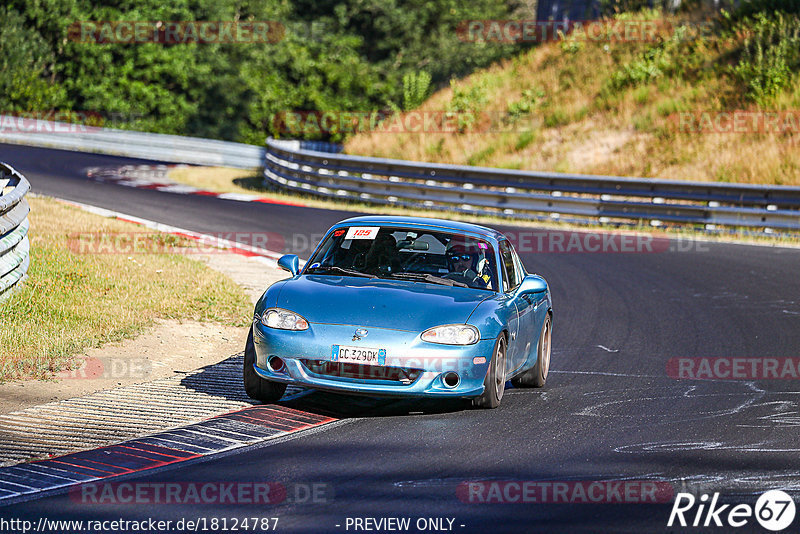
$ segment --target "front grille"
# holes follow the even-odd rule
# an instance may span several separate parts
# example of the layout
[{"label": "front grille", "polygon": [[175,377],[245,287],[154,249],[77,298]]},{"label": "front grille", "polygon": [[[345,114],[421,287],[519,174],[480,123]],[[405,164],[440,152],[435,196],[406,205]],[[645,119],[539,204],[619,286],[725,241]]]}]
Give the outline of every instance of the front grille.
[{"label": "front grille", "polygon": [[405,385],[413,383],[421,374],[422,370],[409,368],[385,366],[378,366],[336,362],[301,359],[300,361],[311,374],[328,377],[386,381],[398,385]]}]

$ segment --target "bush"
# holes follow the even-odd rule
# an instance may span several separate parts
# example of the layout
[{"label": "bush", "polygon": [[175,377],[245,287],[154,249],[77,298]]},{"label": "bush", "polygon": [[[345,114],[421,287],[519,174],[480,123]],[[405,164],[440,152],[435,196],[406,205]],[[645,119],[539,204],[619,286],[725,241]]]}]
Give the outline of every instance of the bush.
[{"label": "bush", "polygon": [[450,103],[448,105],[448,111],[461,112],[477,112],[482,110],[488,102],[487,93],[484,84],[479,81],[466,88],[460,87],[456,80],[451,80],[450,85],[453,92]]},{"label": "bush", "polygon": [[800,65],[800,20],[790,16],[780,13],[769,16],[763,13],[759,13],[750,27],[753,34],[746,39],[739,63],[734,68],[734,73],[745,86],[747,97],[763,106],[781,91],[792,83],[794,73]]},{"label": "bush", "polygon": [[479,119],[479,114],[485,107],[488,103],[486,84],[486,78],[482,77],[467,88],[461,87],[455,80],[451,80],[450,84],[453,94],[450,101],[447,106],[447,111],[457,113],[458,115],[458,128],[460,132],[468,131]]},{"label": "bush", "polygon": [[514,147],[515,151],[519,151],[524,149],[527,147],[537,139],[537,132],[531,131],[521,132],[516,142]]},{"label": "bush", "polygon": [[554,128],[567,125],[571,122],[571,118],[568,113],[564,110],[560,108],[556,108],[550,113],[545,116],[544,122],[544,126],[548,128]]},{"label": "bush", "polygon": [[62,105],[64,97],[61,87],[47,82],[45,76],[49,74],[46,66],[53,61],[52,54],[47,44],[37,32],[24,26],[24,19],[19,12],[3,5],[0,9],[0,20],[4,21],[0,27],[0,100],[0,109],[4,112],[46,112]]},{"label": "bush", "polygon": [[507,110],[509,117],[513,120],[528,115],[534,111],[537,106],[545,96],[544,91],[538,88],[534,89],[527,89],[522,92],[522,98],[508,105]]},{"label": "bush", "polygon": [[753,17],[760,13],[764,13],[771,14],[777,12],[800,15],[800,3],[796,0],[751,0],[743,2],[738,8],[733,11],[732,16],[733,20],[739,20]]},{"label": "bush", "polygon": [[406,111],[419,107],[426,99],[428,95],[431,82],[431,75],[425,71],[421,71],[416,73],[412,72],[403,76],[403,106]]},{"label": "bush", "polygon": [[472,154],[467,161],[468,165],[474,166],[478,166],[486,162],[496,151],[496,147],[492,146],[489,146]]},{"label": "bush", "polygon": [[649,49],[638,58],[626,64],[619,70],[612,75],[610,85],[613,90],[620,90],[630,86],[635,87],[649,82],[662,76],[673,73],[676,69],[678,63],[676,57],[679,53],[680,44],[687,40],[688,30],[686,26],[679,26],[669,39]]}]

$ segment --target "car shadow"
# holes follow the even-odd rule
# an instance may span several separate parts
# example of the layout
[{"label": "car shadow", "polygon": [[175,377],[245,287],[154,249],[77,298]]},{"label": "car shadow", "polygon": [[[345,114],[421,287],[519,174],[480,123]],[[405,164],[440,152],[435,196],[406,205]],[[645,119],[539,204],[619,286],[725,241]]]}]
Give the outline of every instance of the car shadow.
[{"label": "car shadow", "polygon": [[460,399],[425,399],[382,397],[375,397],[334,393],[323,391],[307,390],[294,398],[286,396],[278,403],[296,409],[338,418],[392,417],[436,414],[457,412],[469,409],[471,405],[469,401]]},{"label": "car shadow", "polygon": [[224,399],[230,401],[239,401],[254,404],[258,403],[248,397],[243,387],[242,380],[242,371],[244,352],[233,355],[215,364],[211,364],[186,374],[180,381],[181,385],[187,389],[208,395],[212,397]]}]

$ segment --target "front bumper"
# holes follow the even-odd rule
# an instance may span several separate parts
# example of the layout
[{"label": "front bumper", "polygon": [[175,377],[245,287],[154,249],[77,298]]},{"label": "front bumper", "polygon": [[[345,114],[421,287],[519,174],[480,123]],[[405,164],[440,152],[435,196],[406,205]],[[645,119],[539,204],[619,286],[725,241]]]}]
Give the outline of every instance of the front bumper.
[{"label": "front bumper", "polygon": [[[484,389],[483,384],[494,347],[495,339],[481,340],[472,345],[462,346],[442,345],[421,341],[420,333],[371,327],[367,336],[354,342],[353,335],[357,326],[347,325],[312,324],[304,331],[291,331],[266,328],[258,321],[254,321],[253,333],[256,355],[255,371],[260,377],[272,381],[338,392],[379,396],[457,397],[469,398],[481,395]],[[341,364],[347,372],[331,375],[328,368],[333,345],[344,345],[386,349],[386,368],[397,371],[404,377],[403,381],[386,377],[376,378],[376,367],[351,364]],[[459,374],[458,386],[449,387],[444,384],[443,375],[451,371]],[[285,364],[276,372],[267,363],[270,358],[278,356]],[[484,363],[473,363],[475,357],[484,357]]]}]

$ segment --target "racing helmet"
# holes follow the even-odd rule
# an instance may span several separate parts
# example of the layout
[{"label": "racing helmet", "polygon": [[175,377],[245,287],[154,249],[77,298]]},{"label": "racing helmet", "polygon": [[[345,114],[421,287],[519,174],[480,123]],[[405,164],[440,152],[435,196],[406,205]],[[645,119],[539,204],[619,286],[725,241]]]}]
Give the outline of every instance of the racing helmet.
[{"label": "racing helmet", "polygon": [[446,249],[446,255],[449,269],[453,270],[456,262],[470,260],[470,269],[476,272],[482,270],[481,262],[486,259],[486,245],[462,236],[456,236],[448,242]]}]

